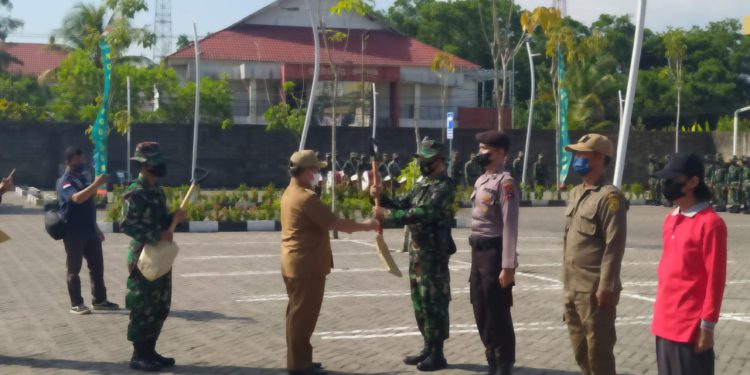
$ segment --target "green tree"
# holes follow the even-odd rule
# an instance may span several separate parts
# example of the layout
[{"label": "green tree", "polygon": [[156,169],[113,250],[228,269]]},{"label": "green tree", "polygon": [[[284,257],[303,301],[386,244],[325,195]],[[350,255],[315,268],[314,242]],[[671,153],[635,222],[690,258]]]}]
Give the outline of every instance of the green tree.
[{"label": "green tree", "polygon": [[676,117],[675,124],[678,128],[680,124],[681,94],[684,84],[684,78],[683,62],[687,53],[687,47],[685,34],[683,30],[679,29],[670,29],[663,37],[666,51],[665,55],[668,62],[668,66],[666,72],[673,82],[677,97],[676,102]]},{"label": "green tree", "polygon": [[295,84],[292,82],[284,82],[282,88],[284,93],[292,96],[292,104],[283,101],[269,108],[263,115],[264,118],[268,124],[266,128],[267,131],[287,131],[294,135],[299,144],[301,136],[303,130],[306,112],[303,99],[294,95]]},{"label": "green tree", "polygon": [[[5,42],[8,35],[23,25],[23,21],[7,16],[3,17],[0,17],[0,41]],[[0,51],[0,72],[5,71],[10,63],[20,63],[20,61],[16,58],[5,51]],[[0,0],[0,9],[4,8],[8,10],[12,9],[12,4],[10,0]]]},{"label": "green tree", "polygon": [[[224,128],[231,126],[232,122],[232,100],[226,77],[216,80],[207,77],[203,77],[200,82],[201,110],[201,122],[219,124]],[[168,120],[179,123],[189,124],[193,122],[194,117],[195,95],[195,82],[188,82],[183,86],[177,88],[173,95],[166,93],[167,97],[172,99],[166,99],[164,105]]]},{"label": "green tree", "polygon": [[177,44],[177,48],[178,50],[186,48],[190,45],[191,45],[192,41],[187,34],[180,34],[178,37],[176,44]]}]

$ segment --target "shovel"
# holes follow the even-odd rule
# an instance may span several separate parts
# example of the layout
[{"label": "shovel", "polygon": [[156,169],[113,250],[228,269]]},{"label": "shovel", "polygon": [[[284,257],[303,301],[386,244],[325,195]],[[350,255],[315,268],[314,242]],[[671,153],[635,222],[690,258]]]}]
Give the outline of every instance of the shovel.
[{"label": "shovel", "polygon": [[[170,271],[179,251],[177,244],[172,241],[162,241],[155,244],[146,244],[140,255],[137,264],[138,269],[148,281],[153,281],[165,275]],[[184,209],[191,198],[196,188],[208,175],[208,171],[201,168],[195,168],[195,178],[178,208]],[[179,223],[175,217],[167,230],[173,234]]]},{"label": "shovel", "polygon": [[[385,270],[397,277],[402,277],[402,273],[395,262],[387,245],[384,239],[382,226],[378,223],[376,230],[376,237],[375,239],[377,252]],[[379,177],[377,171],[377,144],[374,139],[371,139],[370,156],[371,154],[371,163],[373,174],[373,186],[379,186]],[[374,198],[375,203],[375,207],[380,207],[380,199],[379,195]]]}]

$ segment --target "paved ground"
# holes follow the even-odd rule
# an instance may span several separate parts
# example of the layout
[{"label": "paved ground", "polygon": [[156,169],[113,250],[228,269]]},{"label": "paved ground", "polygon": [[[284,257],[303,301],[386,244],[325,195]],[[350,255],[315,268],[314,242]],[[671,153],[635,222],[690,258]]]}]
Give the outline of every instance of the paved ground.
[{"label": "paved ground", "polygon": [[[284,318],[286,300],[279,270],[278,233],[177,234],[182,251],[175,266],[173,309],[160,342],[160,350],[177,358],[175,373],[202,374],[282,374],[285,363]],[[0,247],[0,374],[126,373],[131,347],[124,334],[128,316],[122,312],[75,316],[68,313],[63,245],[46,237],[39,210],[20,207],[19,199],[9,194],[0,210],[0,227],[13,238]],[[328,279],[326,298],[314,341],[316,358],[337,374],[412,374],[416,369],[401,364],[401,358],[421,345],[410,310],[407,282],[380,271],[370,235],[345,235],[333,244],[337,270]],[[518,374],[577,374],[562,321],[560,274],[562,208],[530,208],[522,210],[519,271],[513,311],[518,339]],[[617,357],[620,374],[655,374],[654,339],[649,333],[652,299],[655,293],[655,268],[659,257],[661,220],[667,211],[663,208],[634,207],[629,214],[630,232],[623,273],[625,290],[619,309]],[[750,301],[745,292],[750,285],[749,216],[725,215],[730,231],[729,277],[722,318],[717,334],[717,374],[750,374]],[[453,301],[451,305],[452,338],[446,343],[447,357],[452,366],[444,374],[475,374],[485,371],[483,350],[476,332],[468,298],[468,230],[457,230],[454,234],[460,250],[452,259]],[[105,242],[106,278],[110,299],[123,304],[127,237],[112,233]],[[385,235],[392,248],[400,247],[401,230],[390,230]],[[406,255],[394,254],[401,267],[406,267]],[[89,282],[83,273],[83,289],[87,291]]]}]

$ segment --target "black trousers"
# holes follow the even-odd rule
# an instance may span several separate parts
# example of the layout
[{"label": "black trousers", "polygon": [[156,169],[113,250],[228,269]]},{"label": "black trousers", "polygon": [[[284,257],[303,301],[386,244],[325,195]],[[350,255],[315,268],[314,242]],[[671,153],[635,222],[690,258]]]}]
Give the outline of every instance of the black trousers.
[{"label": "black trousers", "polygon": [[72,306],[77,306],[84,303],[81,293],[81,284],[79,274],[82,267],[82,262],[85,257],[87,264],[91,281],[91,290],[94,303],[105,302],[107,299],[106,289],[103,276],[104,270],[102,244],[96,233],[86,236],[75,236],[67,237],[63,239],[65,249],[67,256],[66,264],[67,266],[67,283],[69,296]]},{"label": "black trousers", "polygon": [[702,353],[696,353],[693,344],[674,342],[660,337],[656,337],[656,347],[658,375],[713,375],[715,366],[715,355],[713,349]]},{"label": "black trousers", "polygon": [[515,363],[515,336],[511,313],[511,308],[513,304],[512,291],[512,286],[501,288],[499,281],[499,276],[502,264],[502,240],[498,239],[493,246],[485,246],[472,244],[472,263],[470,281],[470,296],[474,314],[481,340],[485,347],[488,358],[497,358],[502,363]]}]

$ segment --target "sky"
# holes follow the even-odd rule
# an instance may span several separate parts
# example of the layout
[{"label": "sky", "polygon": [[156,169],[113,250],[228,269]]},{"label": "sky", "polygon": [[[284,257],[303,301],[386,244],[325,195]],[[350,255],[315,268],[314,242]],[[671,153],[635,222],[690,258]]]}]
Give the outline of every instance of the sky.
[{"label": "sky", "polygon": [[[669,26],[689,28],[695,25],[704,26],[710,22],[730,17],[739,18],[750,15],[750,0],[652,0],[647,3],[646,27],[656,31],[663,31]],[[197,24],[199,37],[209,32],[219,31],[270,3],[271,0],[172,0],[172,15],[174,40],[181,34],[193,35],[193,23]],[[25,22],[24,27],[9,36],[8,41],[21,42],[47,43],[51,34],[59,27],[65,14],[77,3],[100,3],[101,0],[12,0],[13,7],[9,15]],[[567,0],[568,15],[588,25],[598,18],[599,14],[605,13],[620,15],[635,15],[637,0]],[[152,11],[139,14],[134,21],[135,25],[153,27],[154,21],[153,5],[155,0],[148,0]],[[518,5],[528,9],[540,6],[550,6],[553,0],[517,0]],[[377,9],[386,9],[393,4],[394,0],[375,0]],[[151,50],[135,49],[129,53],[151,56]],[[1,11],[0,16],[8,15],[7,11]]]}]

